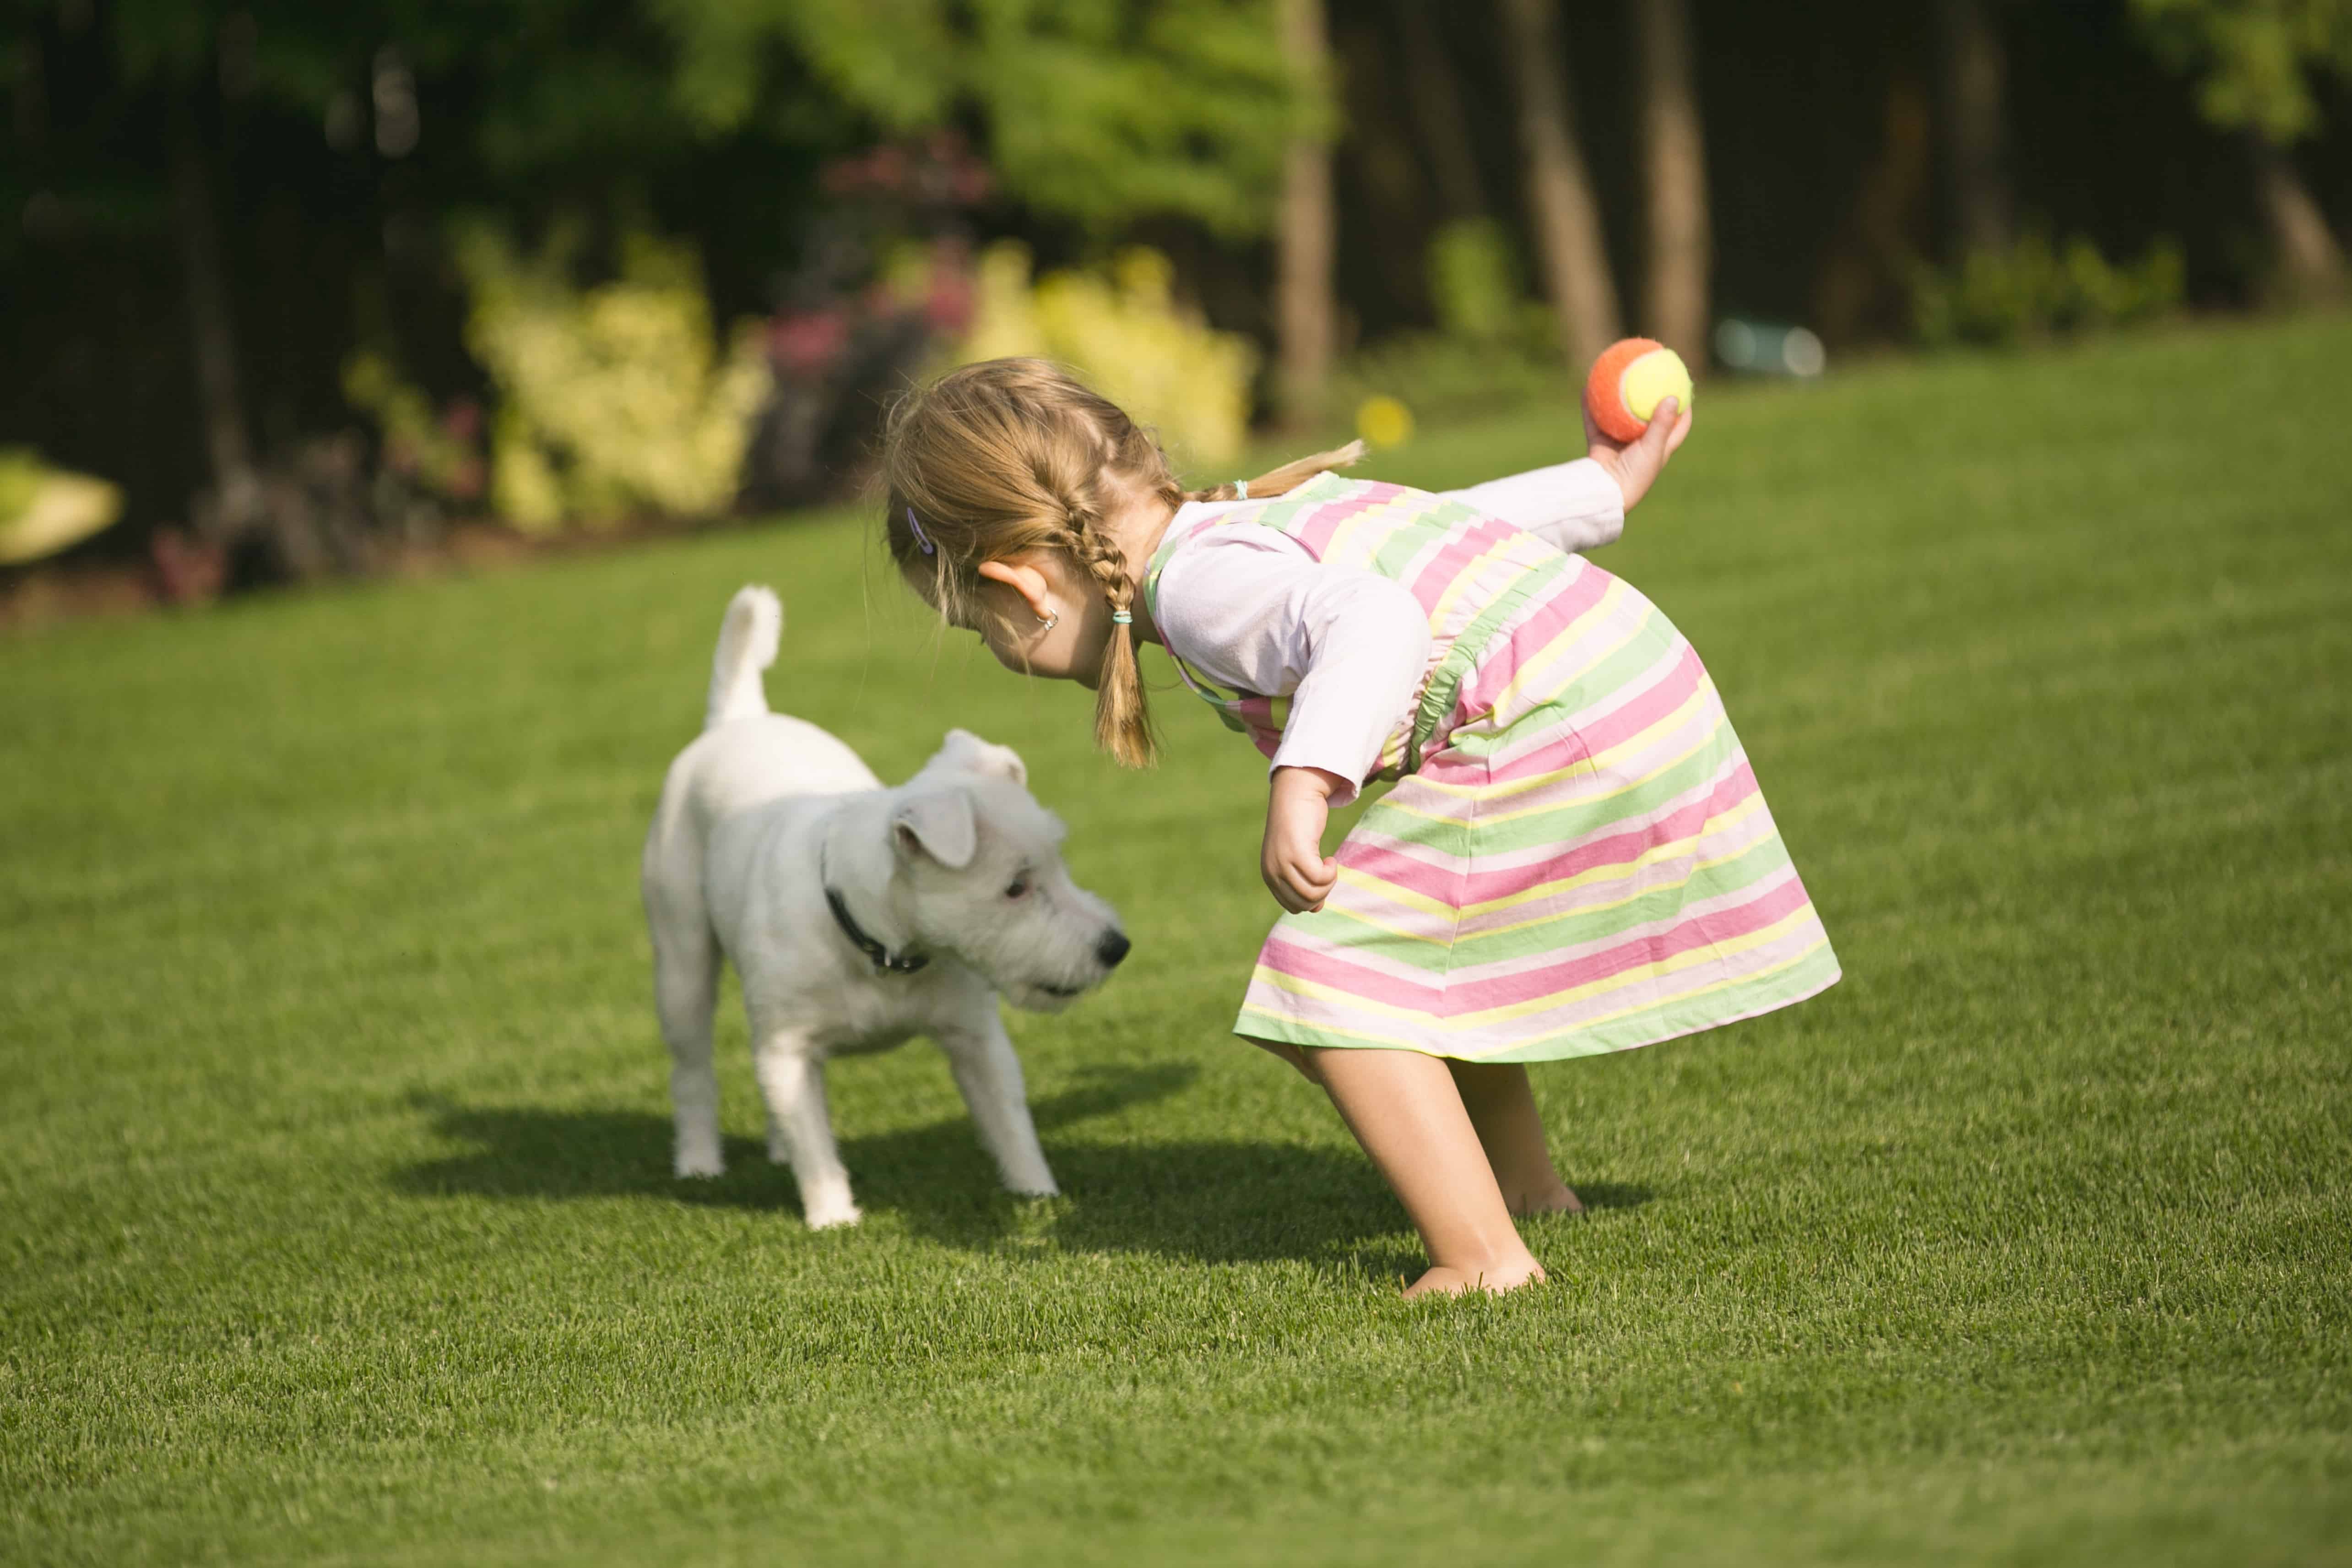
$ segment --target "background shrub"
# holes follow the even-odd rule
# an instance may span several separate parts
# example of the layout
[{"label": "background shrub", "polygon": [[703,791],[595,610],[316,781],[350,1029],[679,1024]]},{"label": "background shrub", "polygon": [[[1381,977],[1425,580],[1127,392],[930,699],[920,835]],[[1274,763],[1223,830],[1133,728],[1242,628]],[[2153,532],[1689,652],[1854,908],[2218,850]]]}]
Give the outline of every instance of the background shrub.
[{"label": "background shrub", "polygon": [[569,277],[578,231],[560,227],[536,257],[524,258],[496,230],[478,226],[461,234],[454,249],[470,296],[466,346],[487,372],[499,399],[491,432],[491,501],[501,517],[525,531],[550,531],[572,521],[592,525],[646,511],[690,516],[723,510],[735,495],[751,416],[768,394],[770,372],[752,331],[739,329],[726,355],[719,355],[694,251],[640,233],[624,236],[619,277],[599,287],[578,289]]}]

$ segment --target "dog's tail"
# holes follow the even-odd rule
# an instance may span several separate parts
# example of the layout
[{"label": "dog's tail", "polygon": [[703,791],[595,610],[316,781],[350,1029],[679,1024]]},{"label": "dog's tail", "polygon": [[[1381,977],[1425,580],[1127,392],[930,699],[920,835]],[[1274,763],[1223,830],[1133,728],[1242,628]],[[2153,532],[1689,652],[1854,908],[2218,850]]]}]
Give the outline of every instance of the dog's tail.
[{"label": "dog's tail", "polygon": [[762,684],[762,672],[776,660],[782,624],[782,610],[775,593],[764,586],[745,586],[734,595],[726,612],[716,649],[705,721],[706,731],[736,719],[763,715],[770,711]]}]

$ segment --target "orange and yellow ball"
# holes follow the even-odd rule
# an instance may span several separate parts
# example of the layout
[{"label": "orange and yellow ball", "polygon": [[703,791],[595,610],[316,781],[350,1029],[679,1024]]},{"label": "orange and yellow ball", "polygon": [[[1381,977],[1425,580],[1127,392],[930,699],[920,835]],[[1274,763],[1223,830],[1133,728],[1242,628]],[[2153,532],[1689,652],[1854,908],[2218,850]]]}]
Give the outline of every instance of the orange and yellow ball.
[{"label": "orange and yellow ball", "polygon": [[1595,426],[1609,438],[1620,442],[1636,441],[1646,429],[1658,403],[1669,395],[1676,399],[1678,410],[1690,407],[1694,385],[1686,365],[1674,351],[1653,340],[1633,337],[1612,344],[1596,361],[1585,386],[1584,402]]}]

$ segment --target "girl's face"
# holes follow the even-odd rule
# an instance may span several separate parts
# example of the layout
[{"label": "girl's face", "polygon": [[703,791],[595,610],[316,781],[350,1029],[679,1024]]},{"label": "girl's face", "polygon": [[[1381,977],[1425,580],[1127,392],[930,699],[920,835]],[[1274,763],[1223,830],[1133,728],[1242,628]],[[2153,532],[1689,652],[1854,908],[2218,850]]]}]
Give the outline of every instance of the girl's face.
[{"label": "girl's face", "polygon": [[[1091,577],[1058,551],[1034,550],[986,564],[972,605],[952,623],[976,633],[1001,664],[1013,672],[1074,681],[1089,689],[1095,689],[1113,629],[1110,606]],[[1042,623],[1048,616],[1056,618],[1051,627]]]}]

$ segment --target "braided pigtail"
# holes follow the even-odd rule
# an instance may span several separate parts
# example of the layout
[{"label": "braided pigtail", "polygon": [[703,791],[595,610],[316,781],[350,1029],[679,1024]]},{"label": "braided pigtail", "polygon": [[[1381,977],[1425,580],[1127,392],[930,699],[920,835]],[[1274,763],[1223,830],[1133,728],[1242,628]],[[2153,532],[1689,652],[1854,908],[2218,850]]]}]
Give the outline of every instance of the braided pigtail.
[{"label": "braided pigtail", "polygon": [[1297,458],[1269,472],[1242,483],[1228,482],[1203,489],[1183,492],[1182,500],[1199,501],[1271,499],[1285,494],[1322,472],[1350,467],[1366,456],[1365,443],[1357,439],[1341,447]]},{"label": "braided pigtail", "polygon": [[883,542],[906,583],[950,620],[967,626],[984,610],[980,567],[1036,550],[1057,551],[1085,574],[1109,605],[1113,624],[1097,679],[1097,743],[1127,767],[1150,766],[1157,750],[1139,668],[1134,603],[1139,589],[1107,519],[1155,500],[1171,511],[1184,500],[1281,496],[1318,473],[1352,464],[1364,454],[1361,442],[1300,458],[1246,483],[1186,493],[1150,432],[1060,367],[1034,359],[1000,359],[966,365],[901,398],[891,411],[883,447]]},{"label": "braided pigtail", "polygon": [[1096,742],[1123,766],[1143,769],[1157,763],[1157,748],[1138,661],[1137,638],[1131,618],[1135,591],[1124,553],[1101,525],[1099,515],[1092,506],[1080,503],[1069,507],[1069,553],[1095,582],[1112,609],[1114,622],[1097,683]]}]

